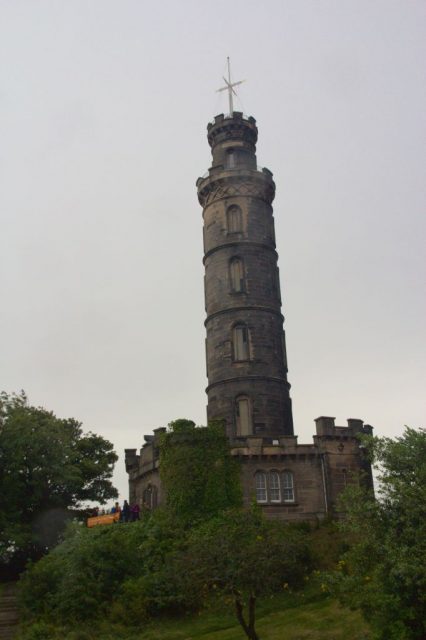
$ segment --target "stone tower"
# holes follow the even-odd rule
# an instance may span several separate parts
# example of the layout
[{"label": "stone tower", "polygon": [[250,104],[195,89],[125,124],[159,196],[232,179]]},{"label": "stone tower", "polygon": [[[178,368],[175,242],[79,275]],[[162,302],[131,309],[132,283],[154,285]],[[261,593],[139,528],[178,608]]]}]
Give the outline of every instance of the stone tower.
[{"label": "stone tower", "polygon": [[276,191],[271,171],[258,168],[255,154],[258,134],[255,119],[234,111],[230,116],[218,115],[208,126],[208,140],[213,156],[212,165],[207,175],[197,180],[198,197],[203,209],[204,229],[205,303],[207,317],[205,323],[207,333],[206,342],[208,419],[225,418],[228,437],[235,439],[251,436],[272,438],[293,435],[292,409],[287,378],[287,363],[276,249],[272,203]]},{"label": "stone tower", "polygon": [[[213,162],[208,174],[197,181],[199,200],[203,208],[205,284],[208,419],[224,418],[231,446],[230,452],[241,464],[241,479],[244,504],[249,506],[254,498],[268,517],[285,520],[317,521],[332,514],[338,516],[338,496],[347,485],[361,482],[372,488],[371,468],[359,439],[360,434],[372,434],[372,427],[357,419],[348,419],[347,426],[336,426],[334,417],[322,416],[316,419],[316,433],[313,444],[299,444],[293,432],[291,401],[287,379],[287,366],[272,206],[275,190],[271,172],[257,167],[256,156],[257,129],[255,120],[232,110],[230,116],[219,115],[208,126],[208,140],[212,150]],[[157,428],[152,435],[146,435],[141,450],[126,449],[126,468],[129,475],[129,501],[151,510],[165,503],[167,494],[160,477],[160,453],[163,428]]]}]

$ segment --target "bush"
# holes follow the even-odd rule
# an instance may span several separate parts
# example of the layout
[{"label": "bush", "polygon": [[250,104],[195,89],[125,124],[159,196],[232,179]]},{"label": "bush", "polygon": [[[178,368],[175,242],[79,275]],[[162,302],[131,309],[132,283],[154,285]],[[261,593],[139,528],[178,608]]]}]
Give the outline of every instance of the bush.
[{"label": "bush", "polygon": [[361,489],[351,488],[345,495],[345,509],[347,516],[342,525],[343,530],[353,543],[338,565],[338,570],[329,576],[329,587],[345,605],[360,609],[373,630],[373,637],[379,640],[423,640],[426,634],[426,431],[407,428],[403,436],[394,440],[386,438],[369,438],[365,443],[372,457],[380,466],[378,500]]},{"label": "bush", "polygon": [[99,619],[117,620],[127,624],[140,622],[148,618],[164,614],[177,614],[199,610],[212,591],[230,593],[234,588],[260,595],[282,590],[284,584],[296,588],[301,585],[311,563],[306,533],[294,527],[264,520],[261,514],[256,511],[233,510],[191,529],[187,529],[168,512],[159,510],[136,524],[118,525],[89,530],[77,525],[70,527],[62,544],[28,570],[21,580],[21,598],[26,618],[61,624]]},{"label": "bush", "polygon": [[41,617],[58,621],[82,620],[94,618],[106,615],[111,602],[124,580],[138,573],[140,562],[140,547],[144,534],[144,523],[135,523],[130,526],[117,525],[90,530],[77,525],[70,527],[62,544],[28,570],[21,580],[21,601],[25,614],[30,617]]}]

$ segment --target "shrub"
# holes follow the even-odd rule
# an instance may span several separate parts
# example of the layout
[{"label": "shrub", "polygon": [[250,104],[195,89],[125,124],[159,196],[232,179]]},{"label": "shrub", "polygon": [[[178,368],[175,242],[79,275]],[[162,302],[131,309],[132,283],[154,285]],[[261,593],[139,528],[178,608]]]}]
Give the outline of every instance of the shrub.
[{"label": "shrub", "polygon": [[378,500],[361,489],[352,488],[345,496],[345,508],[347,516],[341,527],[354,543],[339,563],[338,570],[329,576],[329,586],[345,605],[360,609],[373,629],[373,637],[382,640],[423,640],[426,632],[426,431],[407,428],[403,436],[394,440],[386,438],[369,438],[365,443],[371,455],[380,465]]}]

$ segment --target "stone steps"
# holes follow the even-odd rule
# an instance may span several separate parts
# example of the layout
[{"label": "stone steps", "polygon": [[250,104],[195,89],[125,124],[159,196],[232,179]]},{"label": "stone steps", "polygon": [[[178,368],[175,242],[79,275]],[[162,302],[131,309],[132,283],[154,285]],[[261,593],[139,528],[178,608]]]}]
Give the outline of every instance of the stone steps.
[{"label": "stone steps", "polygon": [[11,583],[4,586],[0,594],[0,640],[12,640],[16,635],[19,619],[16,590],[16,584]]}]

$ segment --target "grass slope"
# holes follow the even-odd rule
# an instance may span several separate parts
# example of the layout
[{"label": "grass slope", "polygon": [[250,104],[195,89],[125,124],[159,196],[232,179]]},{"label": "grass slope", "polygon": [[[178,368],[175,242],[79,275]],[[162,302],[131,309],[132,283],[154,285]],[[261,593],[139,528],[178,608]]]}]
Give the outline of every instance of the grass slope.
[{"label": "grass slope", "polygon": [[[360,614],[343,608],[332,598],[323,598],[305,603],[302,596],[297,603],[284,594],[271,601],[260,602],[258,607],[257,628],[261,640],[368,640],[368,629]],[[140,629],[130,628],[119,625],[108,625],[69,631],[62,629],[46,636],[55,640],[245,640],[245,637],[230,609],[223,612],[206,612],[201,615],[172,620],[157,620]],[[38,633],[23,637],[38,640],[43,637],[43,632],[40,628]]]}]

